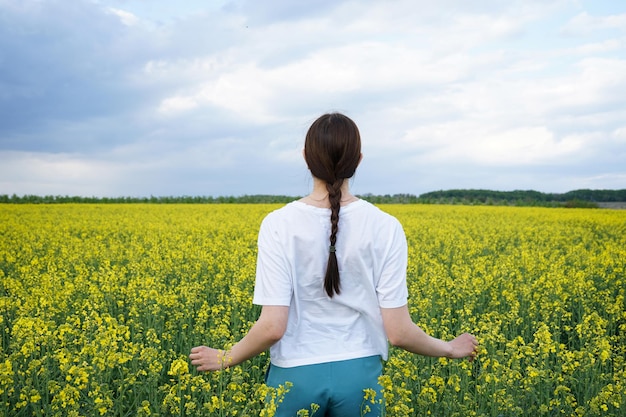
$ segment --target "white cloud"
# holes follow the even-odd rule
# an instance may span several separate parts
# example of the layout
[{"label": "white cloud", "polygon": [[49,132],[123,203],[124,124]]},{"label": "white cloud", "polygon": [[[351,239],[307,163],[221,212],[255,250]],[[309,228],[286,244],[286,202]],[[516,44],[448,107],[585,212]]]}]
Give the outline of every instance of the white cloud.
[{"label": "white cloud", "polygon": [[112,8],[108,8],[109,12],[117,16],[124,25],[131,26],[136,25],[139,21],[139,19],[133,14],[127,11],[125,11],[120,9]]},{"label": "white cloud", "polygon": [[194,109],[198,107],[198,101],[192,97],[177,96],[173,96],[162,100],[158,108],[158,112],[167,115],[175,115],[185,111]]},{"label": "white cloud", "polygon": [[608,39],[599,42],[587,43],[577,46],[571,49],[571,53],[573,54],[585,56],[592,56],[609,52],[617,52],[624,49],[625,45],[623,39]]},{"label": "white cloud", "polygon": [[123,168],[114,163],[95,160],[78,155],[54,153],[7,151],[0,151],[0,158],[3,162],[0,166],[0,188],[2,193],[6,194],[73,195],[81,195],[85,196],[100,195],[110,195],[124,178],[121,174]]},{"label": "white cloud", "polygon": [[444,163],[448,164],[471,163],[481,166],[530,166],[549,163],[560,164],[570,156],[574,155],[584,147],[585,141],[583,137],[574,135],[558,139],[546,126],[528,126],[516,128],[508,128],[487,126],[479,122],[461,121],[459,122],[425,126],[411,131],[402,139],[408,149],[412,148],[419,152],[419,160],[428,163]]},{"label": "white cloud", "polygon": [[624,126],[614,130],[611,135],[618,141],[626,145],[626,126]]},{"label": "white cloud", "polygon": [[567,34],[578,35],[585,35],[595,31],[613,29],[617,29],[622,31],[626,30],[626,14],[619,14],[604,16],[594,16],[585,11],[578,14],[567,23],[563,29],[563,32]]}]

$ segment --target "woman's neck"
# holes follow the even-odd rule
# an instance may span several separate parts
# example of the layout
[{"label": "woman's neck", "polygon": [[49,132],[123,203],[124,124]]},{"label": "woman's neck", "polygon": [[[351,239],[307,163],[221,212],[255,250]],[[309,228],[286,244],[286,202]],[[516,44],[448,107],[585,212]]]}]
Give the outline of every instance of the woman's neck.
[{"label": "woman's neck", "polygon": [[[330,204],[328,197],[328,191],[326,187],[326,182],[317,178],[313,177],[314,182],[313,185],[313,189],[309,195],[299,200],[305,203],[311,205],[318,207],[329,208]],[[349,182],[346,178],[341,187],[341,206],[346,205],[359,199],[349,192]]]}]

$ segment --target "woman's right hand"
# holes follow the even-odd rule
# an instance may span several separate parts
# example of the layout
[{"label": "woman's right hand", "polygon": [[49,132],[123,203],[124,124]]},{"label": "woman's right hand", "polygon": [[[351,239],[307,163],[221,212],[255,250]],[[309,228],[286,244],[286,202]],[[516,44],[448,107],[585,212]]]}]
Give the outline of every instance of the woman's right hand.
[{"label": "woman's right hand", "polygon": [[196,367],[197,371],[203,372],[206,371],[213,371],[220,370],[226,367],[225,360],[225,351],[212,348],[205,346],[199,346],[191,349],[191,352],[189,356],[192,365]]}]

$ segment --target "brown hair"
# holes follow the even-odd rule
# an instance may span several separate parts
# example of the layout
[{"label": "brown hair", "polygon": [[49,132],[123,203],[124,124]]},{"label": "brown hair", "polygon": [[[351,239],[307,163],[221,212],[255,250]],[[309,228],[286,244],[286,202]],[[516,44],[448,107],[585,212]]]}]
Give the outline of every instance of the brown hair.
[{"label": "brown hair", "polygon": [[355,123],[345,115],[337,113],[321,115],[311,126],[306,135],[304,152],[306,162],[313,176],[321,180],[325,181],[331,208],[331,229],[329,255],[324,283],[325,292],[331,297],[340,293],[340,279],[335,247],[337,236],[341,197],[341,187],[345,179],[353,176],[361,158],[361,144],[359,130]]}]

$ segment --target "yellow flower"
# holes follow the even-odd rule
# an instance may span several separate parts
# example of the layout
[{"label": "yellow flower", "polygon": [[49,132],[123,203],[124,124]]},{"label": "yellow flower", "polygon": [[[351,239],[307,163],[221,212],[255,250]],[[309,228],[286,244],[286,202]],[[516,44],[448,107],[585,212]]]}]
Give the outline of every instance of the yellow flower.
[{"label": "yellow flower", "polygon": [[168,375],[181,377],[180,376],[190,373],[189,372],[188,363],[187,359],[179,358],[172,361]]},{"label": "yellow flower", "polygon": [[[231,346],[243,336],[258,317],[258,306],[252,306],[258,228],[263,217],[280,205],[93,205],[0,205],[0,337],[0,415],[36,415],[45,410],[56,416],[125,414],[256,415],[272,416],[289,389],[263,389],[268,353],[221,373],[189,374],[188,348],[199,343],[215,346]],[[444,415],[620,415],[626,400],[626,344],[625,277],[626,240],[626,211],[576,210],[538,208],[407,205],[383,206],[403,224],[408,244],[407,282],[410,314],[426,331],[447,341],[467,330],[481,339],[480,355],[476,361],[424,358],[392,347],[380,381],[389,416]],[[373,392],[363,392],[363,406],[372,405]]]}]

